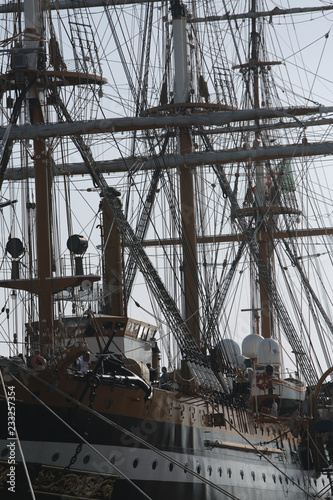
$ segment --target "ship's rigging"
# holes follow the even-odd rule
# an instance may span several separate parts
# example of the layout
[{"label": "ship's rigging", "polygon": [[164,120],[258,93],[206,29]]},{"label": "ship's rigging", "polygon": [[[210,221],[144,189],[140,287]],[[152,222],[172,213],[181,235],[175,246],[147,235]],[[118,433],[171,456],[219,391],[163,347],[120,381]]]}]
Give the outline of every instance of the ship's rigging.
[{"label": "ship's rigging", "polygon": [[[104,7],[106,15],[126,77],[136,106],[135,114],[137,118],[128,119],[124,118],[92,122],[86,122],[81,126],[75,119],[75,124],[63,100],[52,88],[52,75],[47,76],[50,80],[49,101],[54,106],[61,122],[63,116],[67,124],[54,125],[54,132],[50,132],[48,125],[38,125],[34,136],[34,126],[9,127],[3,132],[5,136],[4,141],[17,139],[22,140],[45,136],[58,138],[67,134],[69,129],[73,140],[84,159],[85,166],[80,172],[85,172],[88,165],[95,182],[106,196],[108,187],[100,172],[106,165],[94,160],[87,146],[79,136],[97,131],[110,132],[115,140],[118,132],[125,132],[129,130],[149,130],[153,127],[167,128],[169,122],[175,125],[190,127],[194,138],[204,144],[203,151],[199,153],[182,150],[179,155],[168,155],[169,144],[176,139],[172,135],[165,135],[163,144],[157,148],[156,137],[147,132],[145,136],[135,132],[132,141],[132,158],[123,166],[123,160],[111,160],[105,170],[121,172],[122,168],[132,178],[138,166],[142,172],[153,168],[154,172],[150,182],[149,192],[145,199],[145,204],[137,223],[137,240],[133,243],[135,237],[132,229],[125,244],[126,249],[134,248],[133,253],[137,259],[138,247],[142,255],[141,268],[153,287],[155,297],[159,297],[159,307],[163,309],[168,301],[161,290],[166,286],[162,283],[154,285],[158,279],[145,257],[144,246],[153,243],[152,237],[145,243],[149,232],[148,227],[157,191],[167,170],[184,164],[188,167],[200,168],[200,164],[214,165],[215,173],[221,189],[231,203],[235,219],[243,234],[237,237],[241,240],[245,239],[252,250],[253,255],[262,271],[260,275],[265,276],[264,266],[260,260],[260,256],[253,240],[253,235],[257,235],[258,228],[252,228],[242,215],[242,210],[230,182],[230,177],[224,173],[222,165],[228,162],[268,162],[278,158],[302,158],[311,154],[323,155],[331,150],[331,143],[282,145],[278,147],[270,146],[266,139],[270,126],[267,122],[269,117],[275,117],[277,128],[288,127],[303,127],[316,125],[316,120],[306,120],[302,117],[309,113],[313,114],[318,111],[321,115],[332,112],[330,108],[320,107],[310,109],[300,108],[271,109],[271,103],[266,102],[270,109],[265,108],[246,111],[223,111],[204,114],[196,114],[194,109],[189,115],[167,116],[172,110],[164,106],[166,112],[155,107],[162,115],[155,118],[151,112],[154,108],[149,107],[146,88],[149,82],[148,62],[151,55],[151,42],[153,21],[151,5],[147,9],[145,16],[144,46],[145,52],[140,55],[140,72],[131,76],[120,37],[124,35],[117,35],[117,21],[112,19],[110,7]],[[232,128],[235,136],[257,130],[257,138],[262,138],[263,147],[252,147],[248,144],[243,151],[227,151],[219,152],[214,137],[218,132],[222,136],[231,130],[231,121],[237,124]],[[211,334],[212,330],[218,330],[217,323],[223,309],[223,305],[234,270],[233,264],[227,278],[223,283],[222,295],[219,288],[211,295],[215,297],[216,306],[210,310],[204,322],[206,329],[204,335],[206,347],[212,348],[218,337]],[[98,59],[96,67],[92,66],[93,56],[88,50],[96,51],[96,41],[84,46],[76,27],[78,23],[69,24],[73,44],[77,47],[74,51],[76,65],[80,59],[85,66],[78,69],[91,74],[101,72],[101,66]],[[269,274],[266,274],[264,280],[276,305],[276,310],[287,336],[289,335],[295,352],[300,356],[300,367],[302,367],[303,350],[296,340],[297,335],[270,280]],[[329,329],[332,329],[331,323],[314,291],[311,289],[299,262],[294,259],[294,250],[286,244],[286,250],[299,272],[304,286],[324,317]],[[228,23],[249,17],[254,27],[255,19],[264,19],[269,17],[269,21],[282,13],[277,9],[270,11],[258,11],[247,14],[228,15]],[[195,13],[186,19],[187,23],[199,24],[205,19],[216,29],[215,21],[222,21],[224,16],[216,16],[211,5],[211,12],[207,10],[205,18],[196,17]],[[229,85],[228,80],[224,80],[227,84],[228,93],[220,96],[219,105],[237,106],[236,90]],[[136,156],[135,143],[146,141],[152,154],[152,158],[148,160],[144,157]],[[205,88],[205,83],[203,79],[198,88],[201,98],[198,107],[200,111],[208,106],[209,94]],[[169,305],[165,310],[168,324],[174,324],[170,316],[179,315],[177,322],[179,326],[183,321],[179,306],[171,314]],[[129,298],[134,280],[134,271],[133,262],[130,258],[128,265],[129,284],[126,294]],[[303,367],[308,384],[313,384],[316,378],[309,365]],[[242,54],[238,51],[238,65],[234,65],[235,69],[241,69],[243,79],[248,78],[245,66],[241,64]],[[216,83],[225,73],[226,67],[222,70],[213,65],[213,72]],[[252,55],[252,65],[259,47],[259,38],[251,44],[255,49]],[[179,340],[184,353],[184,345],[191,345],[186,333],[184,338]],[[285,234],[296,234],[295,229],[286,223]],[[247,119],[255,121],[254,125],[236,127]],[[198,241],[208,241],[210,234],[197,235]],[[276,237],[280,233],[282,238],[283,234],[277,225],[273,230],[272,236]],[[92,31],[87,20],[84,24],[85,33],[91,35]],[[330,118],[319,118],[318,126],[329,123]],[[166,55],[167,62],[164,83],[168,80],[167,72],[171,56]],[[126,222],[113,206],[119,221],[124,226]],[[61,2],[56,6],[61,9],[67,9],[67,2]],[[291,9],[293,13],[305,13],[308,9]],[[64,58],[58,49],[58,56],[64,69]],[[75,172],[75,165],[68,165],[68,173]],[[175,198],[175,193],[169,193],[169,205]],[[54,40],[56,32],[51,23],[50,31]],[[304,237],[310,234],[310,229],[302,229]],[[262,61],[260,61],[262,76],[266,77]],[[213,143],[208,142],[208,133],[212,136]],[[218,234],[215,241],[222,241],[222,237]],[[192,52],[189,58],[200,57]],[[8,175],[16,176],[15,168]],[[269,91],[267,79],[265,92]],[[235,255],[234,263],[241,257]],[[222,90],[222,82],[216,87]],[[168,244],[168,238],[160,239]],[[246,136],[243,135],[243,142],[247,142]],[[169,241],[180,241],[179,237]],[[224,51],[219,45],[219,53]],[[251,94],[246,98],[251,102]],[[97,79],[99,84],[103,83],[101,79]],[[273,61],[264,64],[273,65]],[[9,6],[2,6],[8,11]],[[139,88],[134,82],[139,81]],[[52,64],[57,65],[54,58]],[[221,125],[226,125],[221,130]],[[323,10],[329,10],[329,6]],[[197,353],[201,360],[201,354]],[[115,202],[110,200],[111,205]],[[249,93],[249,82],[247,88]],[[284,11],[284,15],[289,13]]]},{"label": "ship's rigging", "polygon": [[[0,288],[4,289],[2,309],[10,357],[1,357],[1,420],[11,406],[6,392],[9,380],[16,392],[18,441],[23,459],[36,467],[28,484],[33,498],[45,469],[62,477],[78,462],[80,483],[87,472],[103,482],[103,467],[113,468],[125,479],[116,498],[132,498],[123,491],[132,486],[147,498],[157,484],[165,488],[160,498],[170,498],[169,488],[182,485],[182,497],[213,498],[215,490],[231,498],[254,495],[248,481],[264,499],[268,490],[284,497],[313,498],[332,487],[333,438],[331,384],[322,384],[332,373],[332,358],[332,259],[331,186],[324,186],[330,167],[324,155],[333,153],[331,134],[333,109],[330,96],[319,98],[320,85],[333,79],[317,80],[327,47],[331,6],[284,9],[254,0],[248,0],[249,13],[236,2],[218,1],[65,1],[27,0],[0,6],[3,59],[0,71],[0,108],[3,126],[0,131],[2,251]],[[318,15],[322,52],[314,69],[298,65],[309,45],[294,47],[286,19],[291,13],[310,23]],[[158,326],[131,318],[133,303],[143,311],[148,299]],[[285,357],[293,356],[295,373],[287,378],[280,353],[286,339]],[[0,459],[7,456],[6,426],[1,421]],[[159,369],[161,348],[164,372],[158,384],[153,380]],[[277,22],[283,23],[283,37],[272,40]],[[278,492],[276,472],[286,489]],[[234,338],[243,336],[242,353]],[[112,489],[117,478],[111,476],[106,486]],[[77,198],[91,206],[84,212]],[[278,49],[288,41],[286,56]],[[79,207],[78,220],[70,209]]]}]

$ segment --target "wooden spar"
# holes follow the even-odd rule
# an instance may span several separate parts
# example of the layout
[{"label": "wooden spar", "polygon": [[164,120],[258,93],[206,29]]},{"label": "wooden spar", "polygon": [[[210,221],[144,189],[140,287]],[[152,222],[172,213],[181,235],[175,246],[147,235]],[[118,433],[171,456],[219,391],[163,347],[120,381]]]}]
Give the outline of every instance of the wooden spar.
[{"label": "wooden spar", "polygon": [[[56,137],[87,134],[101,134],[140,130],[196,126],[209,127],[227,125],[233,122],[240,122],[260,119],[266,119],[281,118],[292,119],[296,116],[302,116],[318,114],[320,115],[333,113],[333,107],[323,107],[317,106],[308,108],[304,107],[265,109],[264,108],[233,111],[220,111],[209,113],[195,113],[188,115],[137,117],[104,119],[88,121],[80,121],[73,123],[53,123],[42,125],[25,125],[12,127],[8,137],[9,140],[20,140],[27,139]],[[6,131],[6,127],[0,127],[0,139],[2,139]]]},{"label": "wooden spar", "polygon": [[[117,6],[121,5],[142,4],[142,0],[77,0],[51,0],[48,8],[51,10],[63,10],[79,8],[92,8],[96,7]],[[10,13],[19,11],[23,11],[24,7],[24,2],[17,3],[11,2],[0,6],[0,13]],[[162,0],[145,0],[145,3],[157,3]]]},{"label": "wooden spar", "polygon": [[[263,240],[271,240],[269,239],[278,240],[288,238],[304,238],[309,237],[333,235],[333,227],[329,227],[327,228],[319,228],[311,229],[313,228],[285,231],[277,231],[272,233],[271,235],[267,233],[260,233],[257,238],[258,241]],[[228,242],[241,242],[246,240],[246,237],[242,234],[221,234],[217,235],[197,236],[197,244],[210,244]],[[166,238],[168,239],[146,240],[142,242],[143,247],[166,246],[181,245],[181,240],[178,238]]]},{"label": "wooden spar", "polygon": [[327,5],[329,6],[313,7],[298,7],[287,9],[283,9],[276,7],[269,11],[252,11],[244,13],[236,14],[230,14],[228,13],[221,16],[211,16],[196,18],[191,19],[191,23],[204,23],[216,21],[225,21],[243,19],[254,19],[263,17],[267,17],[271,21],[272,18],[276,16],[281,16],[298,14],[329,11],[333,9],[333,5]]},{"label": "wooden spar", "polygon": [[[221,16],[210,16],[199,18],[192,18],[190,22],[193,23],[203,23],[219,21],[225,21],[250,18],[266,17],[270,19],[276,16],[297,14],[329,11],[333,9],[333,5],[323,6],[317,7],[297,7],[289,9],[281,9],[277,7],[269,11],[263,11],[234,14],[230,14],[228,13]],[[81,7],[88,8],[111,6],[116,6],[138,4],[142,4],[143,0],[108,0],[107,2],[104,0],[62,0],[54,1],[54,0],[50,2],[50,10],[57,10],[72,9]],[[18,10],[23,11],[24,6],[23,2],[17,3],[11,2],[0,6],[0,13],[8,13],[17,12]],[[162,0],[144,0],[145,3],[157,3]]]},{"label": "wooden spar", "polygon": [[[333,154],[333,143],[327,142],[328,143],[283,146],[235,151],[235,150],[220,152],[219,151],[187,154],[183,155],[163,155],[163,161],[160,167],[164,169],[178,168],[183,163],[192,168],[199,166],[246,162],[257,160],[272,160],[276,159],[331,155]],[[132,166],[141,163],[140,171],[156,170],[156,158],[149,159],[136,157],[127,159],[125,163],[123,159],[96,162],[99,171],[103,173],[111,173],[130,172]],[[88,170],[84,163],[61,164],[59,168],[55,165],[53,176],[68,175],[82,175],[89,174]],[[7,171],[5,177],[6,180],[20,180],[34,177],[34,173],[33,169],[25,170],[14,168]]]}]

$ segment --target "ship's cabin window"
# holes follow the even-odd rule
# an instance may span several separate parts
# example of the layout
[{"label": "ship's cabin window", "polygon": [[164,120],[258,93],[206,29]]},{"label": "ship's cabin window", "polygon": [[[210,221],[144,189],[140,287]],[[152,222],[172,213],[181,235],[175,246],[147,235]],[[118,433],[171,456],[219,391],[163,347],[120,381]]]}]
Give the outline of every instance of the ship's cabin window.
[{"label": "ship's cabin window", "polygon": [[212,474],[212,467],[210,466],[208,466],[207,471],[209,476],[213,475]]},{"label": "ship's cabin window", "polygon": [[149,339],[147,340],[153,340],[156,334],[157,330],[153,328],[150,328],[149,331]]},{"label": "ship's cabin window", "polygon": [[197,467],[197,473],[200,474],[201,472],[201,467],[199,464]]},{"label": "ship's cabin window", "polygon": [[59,458],[60,456],[58,452],[57,452],[53,454],[51,459],[52,459],[53,462],[56,462]]},{"label": "ship's cabin window", "polygon": [[147,334],[147,327],[144,327],[142,325],[139,331],[138,338],[140,338],[144,340],[146,340]]},{"label": "ship's cabin window", "polygon": [[279,480],[282,485],[282,480],[283,482],[282,478],[282,477],[283,476],[279,475]]},{"label": "ship's cabin window", "polygon": [[111,321],[107,321],[109,322],[103,322],[102,326],[105,331],[112,331],[113,329],[113,322]]},{"label": "ship's cabin window", "polygon": [[220,466],[218,469],[219,476],[221,477],[222,475],[222,469]]},{"label": "ship's cabin window", "polygon": [[276,483],[276,477],[274,473],[272,476],[272,478],[274,483]]},{"label": "ship's cabin window", "polygon": [[154,460],[152,463],[152,468],[154,471],[157,467],[157,463],[158,464],[157,460]]},{"label": "ship's cabin window", "polygon": [[251,475],[253,480],[255,481],[255,472],[253,471],[252,470]]},{"label": "ship's cabin window", "polygon": [[230,478],[232,474],[232,472],[230,468],[228,468],[227,471],[227,473],[229,477]]},{"label": "ship's cabin window", "polygon": [[244,478],[244,471],[242,470],[240,470],[240,474],[242,481]]},{"label": "ship's cabin window", "polygon": [[263,472],[262,477],[264,482],[266,482],[266,474],[264,473]]},{"label": "ship's cabin window", "polygon": [[173,467],[174,467],[173,463],[170,463],[169,466],[169,471],[172,472],[173,471]]},{"label": "ship's cabin window", "polygon": [[135,335],[138,336],[139,330],[140,328],[140,324],[138,323],[134,323],[133,321],[133,332],[137,334]]},{"label": "ship's cabin window", "polygon": [[137,468],[139,464],[139,459],[137,458],[135,458],[133,462],[133,468]]}]

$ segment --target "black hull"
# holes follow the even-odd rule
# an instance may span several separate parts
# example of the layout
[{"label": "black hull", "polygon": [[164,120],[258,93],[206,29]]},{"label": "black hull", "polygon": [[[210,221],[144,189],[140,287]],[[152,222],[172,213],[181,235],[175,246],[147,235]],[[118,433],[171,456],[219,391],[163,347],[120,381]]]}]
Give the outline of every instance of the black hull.
[{"label": "black hull", "polygon": [[[227,491],[244,500],[267,500],[267,498],[304,500],[308,497],[297,485],[304,489],[309,489],[308,472],[302,472],[289,453],[290,442],[278,437],[272,446],[275,451],[268,454],[273,466],[253,450],[242,448],[244,440],[229,428],[215,428],[195,426],[155,420],[109,414],[108,418],[145,440],[148,444],[168,455],[168,459],[117,429],[84,411],[73,412],[71,408],[57,407],[52,408],[62,419],[67,421],[91,444],[102,453],[103,458],[87,445],[76,455],[77,446],[80,441],[60,420],[43,407],[17,402],[16,420],[18,433],[32,476],[37,476],[41,466],[54,467],[64,470],[75,456],[76,460],[69,469],[109,475],[117,473],[112,464],[125,475],[115,481],[112,500],[140,500],[146,498],[161,500],[179,499],[204,500],[219,500],[227,497],[221,491]],[[7,408],[1,402],[0,445],[0,460],[7,461]],[[1,491],[1,498],[30,498],[22,469],[19,474],[21,478],[15,496],[7,491]],[[233,441],[236,446],[223,449],[207,446],[207,440]],[[188,467],[211,483],[206,485],[199,479],[177,466],[176,462]],[[247,436],[256,445],[268,438],[259,429],[257,435]],[[274,467],[281,468],[296,481],[295,486]],[[144,495],[124,478],[129,477],[146,494]],[[49,497],[39,493],[36,499],[43,500]],[[213,488],[212,484],[218,484],[220,492]],[[66,490],[58,498],[66,499]],[[325,487],[319,479],[318,489]],[[21,460],[16,449],[17,459]],[[278,487],[280,494],[275,494]],[[315,486],[312,479],[311,488]]]}]

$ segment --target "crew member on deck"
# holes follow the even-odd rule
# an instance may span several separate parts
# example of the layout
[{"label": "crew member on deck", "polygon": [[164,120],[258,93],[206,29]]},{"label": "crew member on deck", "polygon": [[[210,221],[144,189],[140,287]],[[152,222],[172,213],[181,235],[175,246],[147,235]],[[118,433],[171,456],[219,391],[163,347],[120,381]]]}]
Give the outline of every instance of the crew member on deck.
[{"label": "crew member on deck", "polygon": [[149,370],[149,379],[150,383],[154,383],[156,379],[156,369],[152,368],[151,363],[147,363],[147,366]]},{"label": "crew member on deck", "polygon": [[81,365],[81,369],[82,373],[87,373],[90,369],[90,353],[86,352],[88,353],[86,353],[80,357]]},{"label": "crew member on deck", "polygon": [[168,389],[170,386],[170,377],[167,371],[166,367],[162,367],[162,372],[159,383],[159,387],[163,389]]}]

